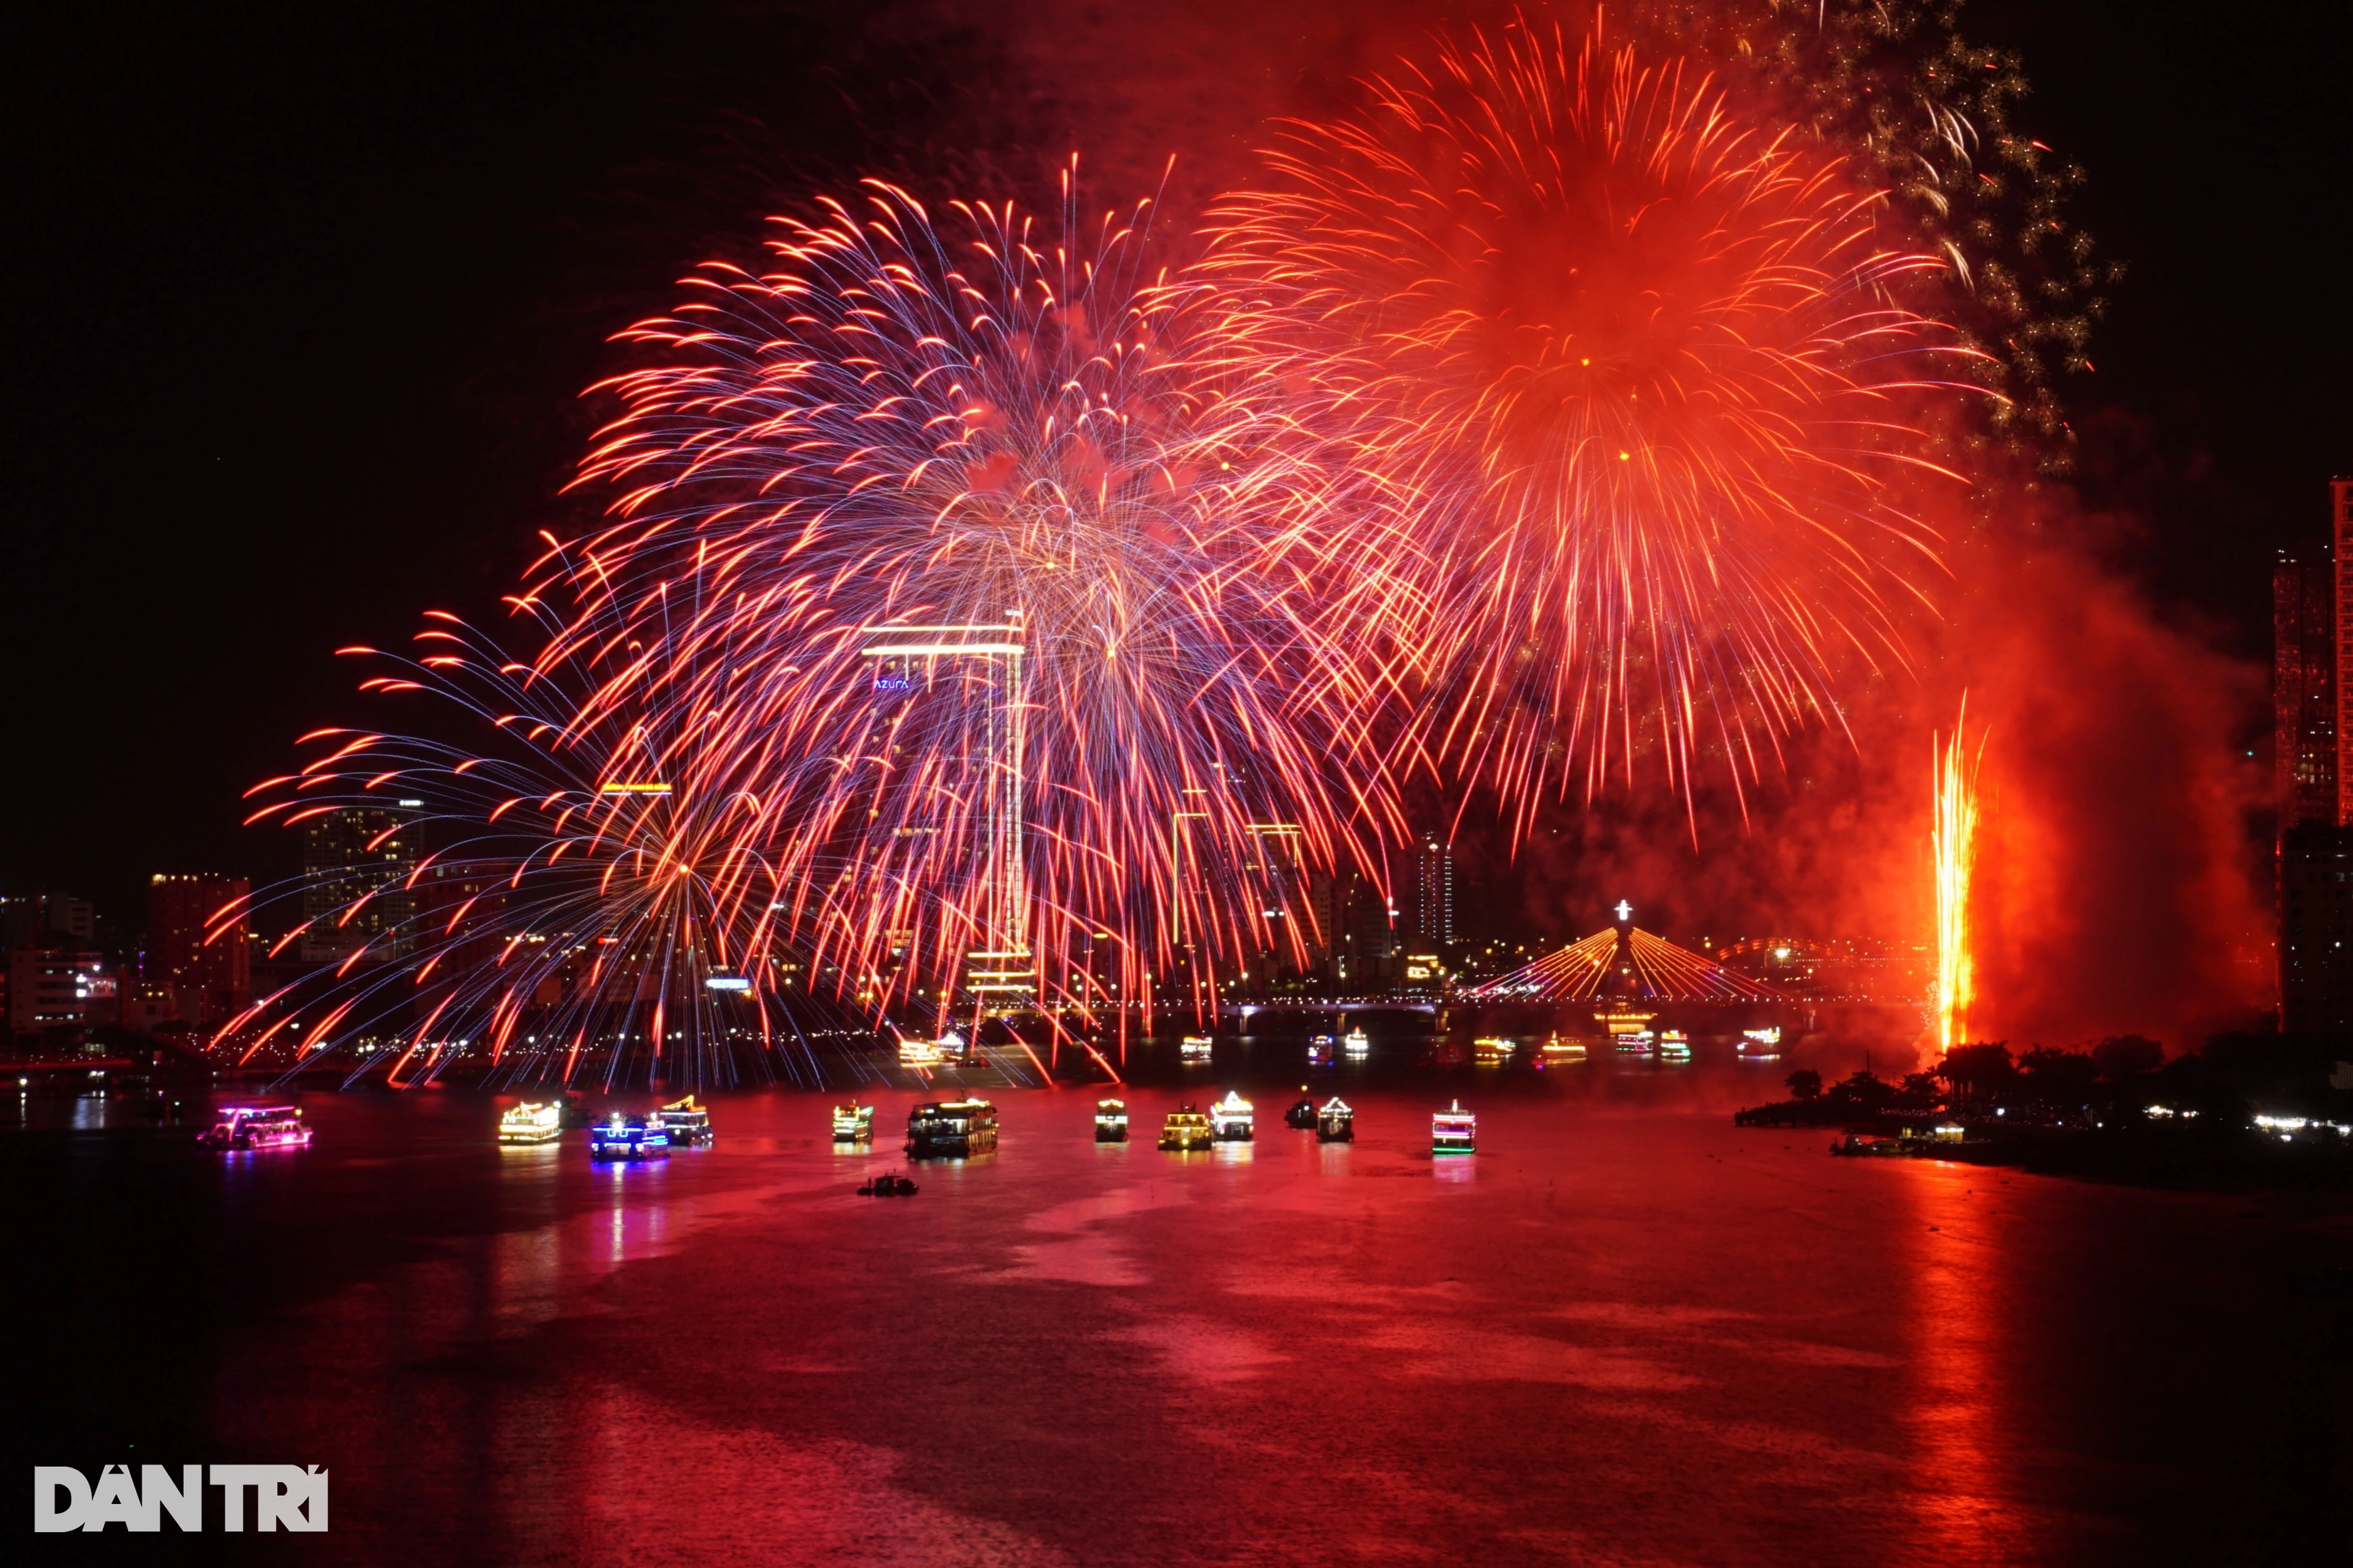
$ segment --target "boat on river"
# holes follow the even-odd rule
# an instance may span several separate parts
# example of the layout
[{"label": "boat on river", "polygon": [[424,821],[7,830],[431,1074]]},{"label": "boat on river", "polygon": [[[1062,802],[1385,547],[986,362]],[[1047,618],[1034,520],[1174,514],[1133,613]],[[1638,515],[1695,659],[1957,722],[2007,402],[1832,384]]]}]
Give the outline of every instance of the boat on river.
[{"label": "boat on river", "polygon": [[1434,1155],[1475,1154],[1476,1134],[1476,1115],[1464,1110],[1457,1099],[1447,1110],[1436,1112],[1432,1115],[1432,1152]]},{"label": "boat on river", "polygon": [[1354,1142],[1354,1110],[1344,1100],[1335,1096],[1325,1104],[1316,1115],[1315,1129],[1319,1142]]},{"label": "boat on river", "polygon": [[638,1162],[654,1158],[667,1158],[671,1147],[668,1132],[658,1121],[643,1117],[627,1117],[617,1113],[605,1121],[590,1128],[589,1145],[592,1161],[600,1163],[617,1162]]},{"label": "boat on river", "polygon": [[560,1140],[564,1128],[562,1106],[554,1103],[522,1102],[511,1109],[501,1116],[499,1127],[499,1140],[503,1144],[544,1144]]},{"label": "boat on river", "polygon": [[1363,1060],[1368,1058],[1370,1049],[1369,1036],[1360,1027],[1352,1029],[1343,1037],[1343,1047],[1347,1058],[1353,1060]]},{"label": "boat on river", "polygon": [[1209,1112],[1213,1139],[1218,1142],[1254,1142],[1254,1109],[1251,1103],[1241,1099],[1236,1091],[1229,1091],[1226,1097],[1213,1105]]},{"label": "boat on river", "polygon": [[714,1136],[707,1109],[699,1106],[694,1097],[690,1096],[681,1100],[664,1105],[657,1114],[657,1120],[674,1147],[711,1144]]},{"label": "boat on river", "polygon": [[1129,1137],[1129,1122],[1125,1101],[1116,1099],[1107,1099],[1098,1102],[1094,1121],[1094,1138],[1097,1142],[1126,1142]]},{"label": "boat on river", "polygon": [[1211,1061],[1214,1047],[1213,1037],[1206,1036],[1186,1036],[1180,1040],[1179,1052],[1180,1063],[1187,1065],[1205,1065]]},{"label": "boat on river", "polygon": [[213,1126],[199,1136],[198,1142],[207,1148],[244,1151],[309,1146],[312,1131],[301,1121],[301,1111],[290,1104],[222,1108]]},{"label": "boat on river", "polygon": [[1305,1130],[1312,1129],[1316,1125],[1316,1110],[1312,1099],[1303,1096],[1286,1110],[1284,1119],[1286,1125],[1294,1129]]},{"label": "boat on river", "polygon": [[1210,1119],[1194,1104],[1187,1102],[1176,1110],[1166,1113],[1157,1146],[1164,1151],[1184,1151],[1205,1150],[1212,1145],[1214,1135]]},{"label": "boat on river", "polygon": [[917,1184],[902,1174],[892,1173],[875,1176],[857,1189],[858,1195],[881,1197],[914,1195],[919,1190]]},{"label": "boat on river", "polygon": [[910,1112],[905,1152],[909,1159],[957,1158],[994,1152],[998,1143],[998,1115],[993,1103],[975,1097],[949,1102],[930,1102],[915,1106]]},{"label": "boat on river", "polygon": [[871,1142],[875,1107],[853,1101],[846,1106],[837,1105],[831,1109],[831,1139],[836,1143]]}]

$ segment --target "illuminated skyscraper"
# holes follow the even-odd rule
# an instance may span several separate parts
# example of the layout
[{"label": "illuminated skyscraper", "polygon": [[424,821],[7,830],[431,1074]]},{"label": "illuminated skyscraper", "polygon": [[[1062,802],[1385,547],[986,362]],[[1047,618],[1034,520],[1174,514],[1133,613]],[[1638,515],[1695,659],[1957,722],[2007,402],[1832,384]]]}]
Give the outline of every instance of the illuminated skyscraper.
[{"label": "illuminated skyscraper", "polygon": [[2280,832],[2308,824],[2335,824],[2338,814],[2335,671],[2337,634],[2333,574],[2326,552],[2316,560],[2300,560],[2283,551],[2274,571],[2274,673],[2275,800]]},{"label": "illuminated skyscraper", "polygon": [[[252,996],[250,948],[242,907],[249,894],[247,879],[204,875],[157,874],[151,880],[149,898],[149,980],[170,989],[180,1022],[200,1029],[218,1028],[247,1005]],[[216,932],[216,917],[235,907],[236,911],[220,920]]]},{"label": "illuminated skyscraper", "polygon": [[345,808],[322,814],[304,822],[304,930],[298,947],[303,963],[338,963],[364,949],[365,963],[405,957],[409,951],[417,900],[410,884],[418,858],[416,824],[401,811],[386,808]]},{"label": "illuminated skyscraper", "polygon": [[[2353,670],[2353,479],[2337,478],[2329,482],[2335,565],[2333,604],[2337,672]],[[2334,820],[2338,826],[2353,826],[2353,757],[2347,753],[2353,742],[2353,685],[2340,677],[2334,681],[2336,762],[2334,769],[2337,798]]]},{"label": "illuminated skyscraper", "polygon": [[1422,945],[1444,948],[1455,942],[1455,872],[1451,845],[1431,835],[1424,835],[1413,852],[1410,888],[1410,906],[1408,911],[1409,934]]}]

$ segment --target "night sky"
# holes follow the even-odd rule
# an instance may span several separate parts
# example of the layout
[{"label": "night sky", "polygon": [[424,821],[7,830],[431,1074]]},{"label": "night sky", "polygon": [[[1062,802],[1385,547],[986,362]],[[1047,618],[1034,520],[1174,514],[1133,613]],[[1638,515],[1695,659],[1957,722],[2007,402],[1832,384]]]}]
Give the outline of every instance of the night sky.
[{"label": "night sky", "polygon": [[[7,683],[0,752],[0,887],[81,891],[135,931],[144,877],[156,869],[290,870],[289,836],[239,830],[238,793],[282,766],[298,732],[360,716],[336,645],[403,640],[427,607],[487,615],[543,526],[566,530],[585,512],[558,493],[594,421],[576,393],[611,363],[606,335],[670,301],[672,279],[706,255],[751,256],[765,211],[870,170],[948,162],[985,174],[1069,132],[1009,35],[944,5],[22,6],[5,24],[10,328],[5,377],[8,454],[0,599]],[[2244,9],[2081,0],[1969,7],[1971,37],[2023,49],[2036,89],[2020,125],[2089,168],[2078,210],[2105,252],[2129,267],[2091,353],[2098,370],[2065,389],[2090,500],[2117,514],[2115,555],[2174,615],[2242,657],[2265,657],[2271,551],[2322,537],[2326,478],[2353,469],[2353,324],[2344,277],[2353,248],[2352,7]],[[1156,5],[1110,12],[1147,54]]]}]

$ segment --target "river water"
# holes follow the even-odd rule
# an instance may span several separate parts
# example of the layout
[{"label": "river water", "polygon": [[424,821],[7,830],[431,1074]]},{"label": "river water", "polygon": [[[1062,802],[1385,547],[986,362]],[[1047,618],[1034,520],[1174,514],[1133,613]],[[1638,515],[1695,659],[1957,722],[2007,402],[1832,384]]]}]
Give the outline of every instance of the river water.
[{"label": "river water", "polygon": [[[1327,1146],[1280,1124],[1290,1094],[1260,1091],[1258,1142],[1182,1157],[1154,1149],[1158,1116],[1193,1090],[1134,1089],[1136,1142],[1097,1146],[1085,1090],[1003,1091],[999,1153],[916,1169],[920,1195],[887,1204],[853,1195],[863,1174],[900,1164],[893,1134],[871,1155],[829,1144],[826,1097],[775,1090],[714,1100],[717,1145],[640,1168],[592,1166],[581,1143],[504,1150],[491,1142],[498,1101],[459,1091],[307,1097],[313,1149],[229,1158],[195,1150],[186,1129],[114,1125],[99,1101],[26,1110],[1,1143],[16,1474],[28,1464],[290,1462],[331,1470],[332,1526],[325,1535],[37,1537],[44,1559],[451,1564],[2206,1563],[2342,1560],[2353,1456],[2348,1307],[2307,1281],[2353,1259],[2353,1230],[2341,1205],[2110,1188],[1929,1163],[1831,1160],[1825,1135],[1734,1129],[1728,1108],[1764,1096],[1733,1067],[1632,1075],[1599,1062],[1536,1083],[1359,1090],[1357,1142]],[[1429,1112],[1459,1087],[1482,1120],[1475,1158],[1432,1160]],[[884,1095],[876,1124],[894,1134],[916,1095]]]}]

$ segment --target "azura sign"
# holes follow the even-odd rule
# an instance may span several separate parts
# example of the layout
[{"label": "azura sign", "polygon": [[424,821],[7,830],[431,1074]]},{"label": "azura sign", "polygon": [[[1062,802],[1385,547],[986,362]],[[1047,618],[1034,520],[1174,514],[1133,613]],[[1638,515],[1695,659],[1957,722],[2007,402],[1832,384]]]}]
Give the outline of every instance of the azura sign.
[{"label": "azura sign", "polygon": [[[34,1526],[36,1532],[100,1532],[118,1522],[132,1532],[159,1532],[167,1515],[182,1532],[200,1532],[206,1528],[206,1466],[181,1466],[177,1468],[145,1464],[135,1480],[126,1465],[109,1465],[93,1482],[75,1467],[34,1467]],[[325,1531],[328,1528],[328,1472],[316,1467],[267,1464],[210,1465],[209,1484],[220,1492],[219,1527],[234,1533],[247,1529],[248,1493],[254,1529],[260,1531]]]}]

